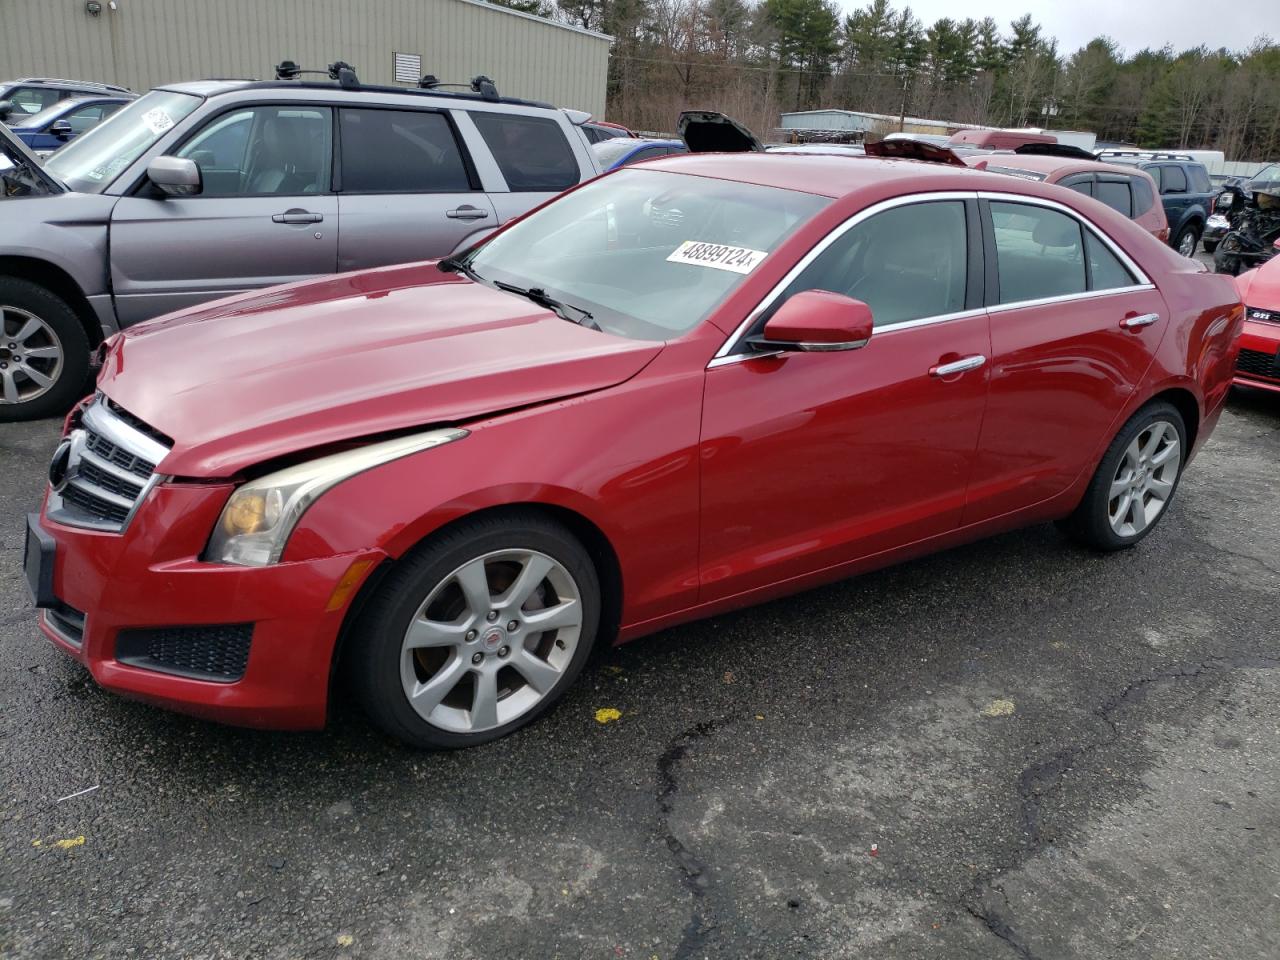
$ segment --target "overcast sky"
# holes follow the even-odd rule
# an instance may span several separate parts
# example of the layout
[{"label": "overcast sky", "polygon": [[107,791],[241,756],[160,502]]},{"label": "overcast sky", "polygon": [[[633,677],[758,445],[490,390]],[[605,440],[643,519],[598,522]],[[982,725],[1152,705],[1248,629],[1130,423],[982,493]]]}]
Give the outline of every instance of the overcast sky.
[{"label": "overcast sky", "polygon": [[[1204,43],[1211,48],[1226,47],[1234,50],[1247,48],[1257,35],[1266,34],[1280,42],[1280,0],[1247,0],[1216,6],[1203,0],[1063,0],[971,0],[959,5],[953,0],[893,0],[894,9],[909,7],[927,26],[945,15],[954,19],[994,17],[1007,34],[1009,21],[1029,12],[1047,35],[1057,38],[1060,55],[1072,52],[1100,34],[1112,37],[1129,55],[1145,47],[1158,48],[1168,43],[1180,50]],[[848,12],[866,5],[866,0],[837,0]]]}]

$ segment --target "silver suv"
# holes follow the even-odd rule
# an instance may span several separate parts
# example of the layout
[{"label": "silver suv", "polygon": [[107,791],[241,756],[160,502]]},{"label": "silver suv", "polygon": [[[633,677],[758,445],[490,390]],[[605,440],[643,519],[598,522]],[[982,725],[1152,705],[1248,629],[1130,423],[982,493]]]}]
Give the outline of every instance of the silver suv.
[{"label": "silver suv", "polygon": [[204,81],[170,85],[149,92],[52,156],[43,168],[0,127],[0,420],[28,419],[63,412],[83,393],[93,346],[121,327],[204,301],[323,274],[446,256],[562,190],[600,172],[579,126],[588,116],[544,104],[500,97],[487,79],[478,77],[467,92],[362,86],[347,69],[334,82],[266,81]]}]

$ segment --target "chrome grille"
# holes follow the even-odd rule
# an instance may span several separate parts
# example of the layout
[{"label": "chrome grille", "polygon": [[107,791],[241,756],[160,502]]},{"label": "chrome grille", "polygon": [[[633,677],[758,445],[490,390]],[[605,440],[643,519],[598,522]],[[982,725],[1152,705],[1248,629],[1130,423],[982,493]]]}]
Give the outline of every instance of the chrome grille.
[{"label": "chrome grille", "polygon": [[68,525],[117,532],[126,527],[136,508],[159,479],[154,469],[169,451],[153,431],[131,415],[123,415],[100,397],[83,412],[81,425],[62,440],[50,469],[50,488],[48,515],[51,519]]}]

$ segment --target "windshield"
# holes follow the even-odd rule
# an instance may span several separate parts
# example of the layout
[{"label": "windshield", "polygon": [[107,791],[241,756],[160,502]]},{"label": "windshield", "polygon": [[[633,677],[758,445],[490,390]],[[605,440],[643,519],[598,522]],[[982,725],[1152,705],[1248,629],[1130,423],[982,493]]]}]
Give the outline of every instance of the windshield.
[{"label": "windshield", "polygon": [[202,101],[200,97],[157,89],[134,101],[56,152],[46,163],[46,168],[74,191],[96,193],[105,190],[116,177],[154,144],[159,138],[196,109]]},{"label": "windshield", "polygon": [[602,178],[554,202],[486,243],[468,257],[468,265],[481,279],[543,290],[547,295],[589,312],[602,330],[635,339],[664,340],[691,330],[736,287],[797,227],[830,203],[828,198],[783,189],[659,171],[627,169]]},{"label": "windshield", "polygon": [[1272,164],[1265,167],[1251,178],[1248,182],[1248,187],[1251,191],[1269,188],[1275,190],[1280,184],[1280,164]]}]

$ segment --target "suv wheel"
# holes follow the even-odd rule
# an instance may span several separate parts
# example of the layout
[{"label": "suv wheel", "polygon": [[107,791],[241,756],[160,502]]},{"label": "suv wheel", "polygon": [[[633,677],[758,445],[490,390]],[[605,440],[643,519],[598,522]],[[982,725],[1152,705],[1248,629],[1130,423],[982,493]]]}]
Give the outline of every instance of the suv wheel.
[{"label": "suv wheel", "polygon": [[1187,224],[1180,232],[1174,242],[1174,247],[1182,256],[1190,258],[1195,255],[1200,236],[1200,229],[1194,224]]},{"label": "suv wheel", "polygon": [[76,314],[65,301],[50,291],[32,282],[12,277],[0,277],[0,421],[26,420],[62,414],[80,397],[87,377],[90,351],[88,339]]},{"label": "suv wheel", "polygon": [[1187,452],[1185,424],[1178,410],[1169,403],[1158,401],[1149,404],[1137,412],[1122,428],[1106,451],[1079,506],[1069,518],[1059,522],[1059,526],[1071,539],[1098,550],[1111,551],[1132,547],[1148,535],[1165,512],[1176,491]]},{"label": "suv wheel", "polygon": [[528,724],[551,708],[566,693],[588,657],[598,628],[601,607],[599,582],[588,552],[568,530],[536,512],[513,510],[460,523],[403,558],[377,587],[354,630],[345,660],[357,697],[373,721],[387,733],[411,745],[431,749],[461,748],[493,740]]}]

